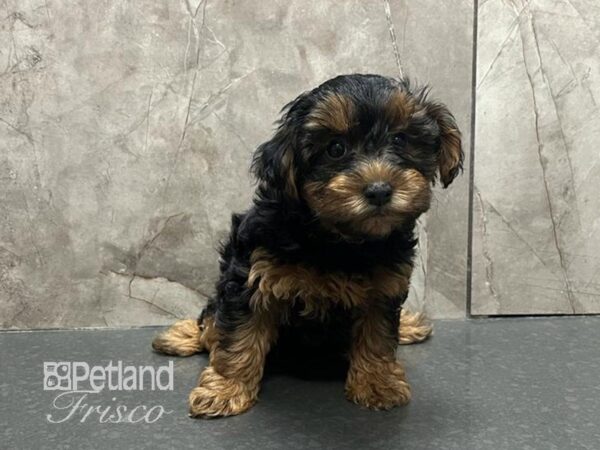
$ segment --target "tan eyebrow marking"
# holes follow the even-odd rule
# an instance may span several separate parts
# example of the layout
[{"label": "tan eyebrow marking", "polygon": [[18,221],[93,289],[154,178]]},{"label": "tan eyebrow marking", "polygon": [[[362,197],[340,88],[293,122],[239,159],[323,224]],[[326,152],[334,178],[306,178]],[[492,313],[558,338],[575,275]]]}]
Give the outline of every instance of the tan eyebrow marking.
[{"label": "tan eyebrow marking", "polygon": [[387,103],[384,108],[384,114],[389,121],[395,124],[406,124],[414,114],[419,112],[418,104],[412,96],[404,91],[396,90],[391,94]]},{"label": "tan eyebrow marking", "polygon": [[330,93],[320,100],[310,113],[305,127],[308,129],[326,128],[337,133],[344,133],[348,132],[354,122],[355,106],[351,99],[343,95],[336,93]]}]

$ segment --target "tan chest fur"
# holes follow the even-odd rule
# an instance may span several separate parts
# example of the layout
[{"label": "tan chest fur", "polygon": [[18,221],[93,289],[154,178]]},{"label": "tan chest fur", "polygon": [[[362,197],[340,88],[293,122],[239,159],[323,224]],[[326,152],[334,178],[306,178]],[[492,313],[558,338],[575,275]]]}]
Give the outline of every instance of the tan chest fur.
[{"label": "tan chest fur", "polygon": [[248,286],[257,288],[250,302],[254,308],[265,308],[274,301],[292,303],[300,301],[304,306],[303,315],[323,316],[332,305],[340,304],[346,308],[361,306],[370,300],[377,299],[392,298],[405,294],[408,288],[411,271],[410,265],[402,265],[395,268],[374,267],[368,274],[348,274],[340,272],[323,273],[314,268],[300,264],[289,264],[280,262],[265,250],[260,248],[253,252],[251,259],[251,266],[248,278]]}]

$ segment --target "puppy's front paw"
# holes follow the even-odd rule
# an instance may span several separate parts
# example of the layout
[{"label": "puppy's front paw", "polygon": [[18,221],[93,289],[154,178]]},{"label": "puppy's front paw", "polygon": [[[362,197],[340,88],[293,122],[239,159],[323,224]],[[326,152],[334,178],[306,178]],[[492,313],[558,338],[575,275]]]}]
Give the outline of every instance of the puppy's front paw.
[{"label": "puppy's front paw", "polygon": [[390,363],[383,366],[374,367],[368,371],[360,371],[355,369],[351,369],[346,384],[346,395],[349,400],[355,403],[373,410],[388,410],[396,406],[401,406],[407,404],[411,398],[411,392],[410,387],[405,378],[404,371],[399,363]]},{"label": "puppy's front paw", "polygon": [[199,386],[192,390],[189,397],[189,401],[190,415],[194,417],[202,417],[206,418],[235,415],[240,414],[248,410],[256,402],[257,394],[257,389],[250,389],[244,384],[236,380],[226,378],[218,374],[213,367],[208,366],[203,372],[200,378]]}]

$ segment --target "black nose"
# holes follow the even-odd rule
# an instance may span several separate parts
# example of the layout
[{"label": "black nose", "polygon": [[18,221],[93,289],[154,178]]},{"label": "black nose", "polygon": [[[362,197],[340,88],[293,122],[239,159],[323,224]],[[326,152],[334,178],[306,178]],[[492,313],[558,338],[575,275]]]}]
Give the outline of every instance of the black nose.
[{"label": "black nose", "polygon": [[375,182],[370,184],[366,187],[364,191],[364,195],[370,204],[377,206],[382,206],[389,202],[392,196],[393,191],[392,187],[389,183],[385,182]]}]

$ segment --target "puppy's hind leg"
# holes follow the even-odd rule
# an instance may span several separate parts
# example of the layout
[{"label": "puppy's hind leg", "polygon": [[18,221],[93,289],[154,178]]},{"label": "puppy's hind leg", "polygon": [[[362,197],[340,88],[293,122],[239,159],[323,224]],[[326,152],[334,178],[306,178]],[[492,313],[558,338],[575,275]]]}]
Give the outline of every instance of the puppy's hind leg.
[{"label": "puppy's hind leg", "polygon": [[190,356],[196,353],[204,351],[210,351],[217,339],[213,316],[204,316],[197,320],[191,319],[179,320],[169,328],[155,337],[151,345],[155,351],[169,355],[180,356]]},{"label": "puppy's hind leg", "polygon": [[399,330],[399,343],[402,345],[406,345],[418,343],[425,341],[432,334],[433,328],[431,324],[427,320],[423,313],[412,313],[403,309],[401,311]]}]

